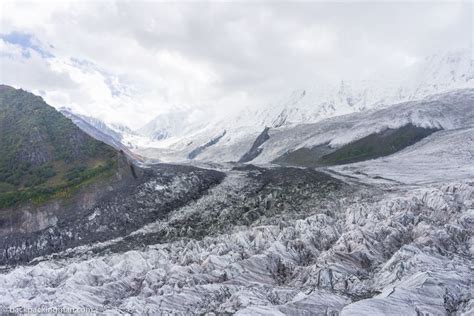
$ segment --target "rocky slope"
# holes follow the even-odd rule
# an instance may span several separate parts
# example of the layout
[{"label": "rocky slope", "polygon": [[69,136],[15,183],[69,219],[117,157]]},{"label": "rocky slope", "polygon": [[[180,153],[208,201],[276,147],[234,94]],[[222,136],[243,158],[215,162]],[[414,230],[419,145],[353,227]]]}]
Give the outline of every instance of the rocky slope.
[{"label": "rocky slope", "polygon": [[145,224],[163,217],[172,210],[187,203],[203,194],[208,188],[222,180],[223,175],[217,171],[205,170],[191,167],[159,165],[151,169],[140,169],[131,165],[132,170],[117,175],[117,179],[103,181],[94,186],[88,186],[67,199],[54,201],[38,207],[25,206],[3,210],[0,232],[2,236],[0,243],[0,264],[12,264],[25,263],[34,258],[81,245],[108,240],[125,235]]}]

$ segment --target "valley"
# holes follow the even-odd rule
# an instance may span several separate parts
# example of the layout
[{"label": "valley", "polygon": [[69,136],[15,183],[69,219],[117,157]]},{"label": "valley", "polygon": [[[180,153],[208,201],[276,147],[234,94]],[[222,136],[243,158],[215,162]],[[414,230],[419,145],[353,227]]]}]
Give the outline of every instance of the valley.
[{"label": "valley", "polygon": [[4,0],[0,2],[0,315],[295,316],[474,316],[474,1],[256,1]]},{"label": "valley", "polygon": [[[64,134],[74,129],[86,141],[96,141],[76,127],[73,122],[89,134],[109,144],[99,143],[113,162],[108,172],[96,174],[86,164],[66,178],[76,189],[58,195],[48,180],[33,187],[51,190],[51,197],[36,200],[28,196],[0,209],[0,308],[11,310],[46,307],[89,309],[99,313],[137,314],[339,315],[442,314],[470,314],[473,308],[471,268],[474,214],[474,132],[473,89],[463,89],[370,111],[343,115],[312,123],[264,128],[258,133],[241,133],[234,141],[235,131],[227,130],[189,152],[170,147],[167,154],[175,155],[176,163],[163,162],[134,153],[134,149],[105,137],[107,130],[100,134],[91,120],[66,114],[73,121],[64,121]],[[74,166],[68,158],[47,153],[54,165]],[[10,182],[2,194],[23,194],[23,185]],[[92,176],[82,178],[84,171]]]}]

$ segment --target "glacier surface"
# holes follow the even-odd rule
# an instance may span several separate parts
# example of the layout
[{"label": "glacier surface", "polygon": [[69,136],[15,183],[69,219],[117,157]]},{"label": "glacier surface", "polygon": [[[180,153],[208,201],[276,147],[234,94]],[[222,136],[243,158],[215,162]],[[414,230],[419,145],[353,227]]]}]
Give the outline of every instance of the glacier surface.
[{"label": "glacier surface", "polygon": [[[0,307],[5,309],[54,307],[87,308],[109,314],[174,314],[301,315],[418,315],[422,314],[443,315],[456,312],[467,316],[473,312],[474,301],[471,294],[474,215],[474,182],[470,179],[451,181],[406,184],[389,182],[382,186],[356,181],[343,183],[305,169],[279,168],[248,167],[225,168],[226,178],[198,199],[173,211],[167,216],[143,227],[125,237],[80,247],[38,259],[30,264],[6,268],[0,276]],[[166,236],[163,242],[156,242],[156,236]],[[163,186],[155,185],[154,190],[163,190]],[[251,212],[258,212],[254,218],[249,217]],[[239,213],[238,209],[250,208]]]}]

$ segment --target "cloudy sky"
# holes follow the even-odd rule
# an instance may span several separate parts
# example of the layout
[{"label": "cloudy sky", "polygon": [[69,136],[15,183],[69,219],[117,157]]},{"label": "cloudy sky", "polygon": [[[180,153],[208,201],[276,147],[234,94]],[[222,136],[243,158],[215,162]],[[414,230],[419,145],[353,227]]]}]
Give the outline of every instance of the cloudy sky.
[{"label": "cloudy sky", "polygon": [[399,1],[395,2],[281,2],[189,2],[124,1],[32,2],[2,0],[0,6],[0,82],[40,93],[51,105],[70,107],[74,110],[110,121],[121,122],[137,128],[158,114],[175,109],[200,109],[220,114],[238,110],[244,106],[264,104],[296,89],[322,83],[365,79],[379,73],[395,73],[434,53],[470,47],[472,40],[472,5],[470,1],[458,2]]}]

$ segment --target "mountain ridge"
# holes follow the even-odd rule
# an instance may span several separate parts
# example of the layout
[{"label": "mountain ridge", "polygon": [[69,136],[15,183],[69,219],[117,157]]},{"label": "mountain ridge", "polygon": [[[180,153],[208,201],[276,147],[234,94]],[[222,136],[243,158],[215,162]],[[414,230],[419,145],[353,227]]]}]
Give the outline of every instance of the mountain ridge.
[{"label": "mountain ridge", "polygon": [[[212,138],[227,130],[227,140],[231,139],[235,140],[246,136],[260,133],[265,127],[276,128],[286,127],[302,124],[315,123],[322,120],[342,115],[379,109],[403,102],[421,100],[427,96],[461,89],[474,88],[474,71],[470,51],[464,50],[430,56],[412,67],[405,76],[398,78],[374,78],[370,81],[352,82],[345,80],[341,80],[338,85],[327,84],[295,90],[286,97],[276,102],[271,102],[264,106],[256,108],[251,106],[246,107],[237,115],[222,119],[202,118],[200,123],[189,124],[194,114],[190,111],[180,112],[180,119],[171,119],[177,113],[163,114],[147,123],[147,132],[142,134],[143,138],[137,141],[137,147],[146,148],[166,149],[171,151],[182,150],[190,143],[196,148],[206,143]],[[151,122],[157,123],[155,127],[160,137],[145,139],[153,134],[154,126]],[[167,128],[168,122],[173,122],[173,129]]]},{"label": "mountain ridge", "polygon": [[116,166],[117,152],[111,147],[89,136],[60,113],[45,103],[43,99],[26,91],[0,84],[0,208],[28,201],[35,201],[39,203],[46,199],[62,195],[81,184],[113,172]]},{"label": "mountain ridge", "polygon": [[[256,108],[248,106],[236,115],[220,119],[207,115],[205,111],[184,109],[161,114],[152,119],[142,127],[133,131],[126,129],[115,128],[92,117],[87,121],[96,120],[94,128],[112,137],[112,141],[102,137],[94,130],[90,134],[119,148],[156,160],[172,162],[186,160],[217,159],[204,153],[220,146],[233,147],[238,143],[248,143],[248,138],[255,138],[266,127],[277,130],[287,128],[292,128],[298,125],[311,124],[339,116],[376,111],[399,103],[422,100],[428,97],[459,89],[474,88],[474,70],[470,53],[466,50],[434,55],[426,58],[411,68],[409,76],[403,80],[394,78],[359,82],[341,80],[338,85],[326,84],[310,88],[295,90],[286,97],[277,102],[269,103],[265,106]],[[218,138],[225,131],[226,135]],[[199,151],[199,155],[193,154]]]}]

